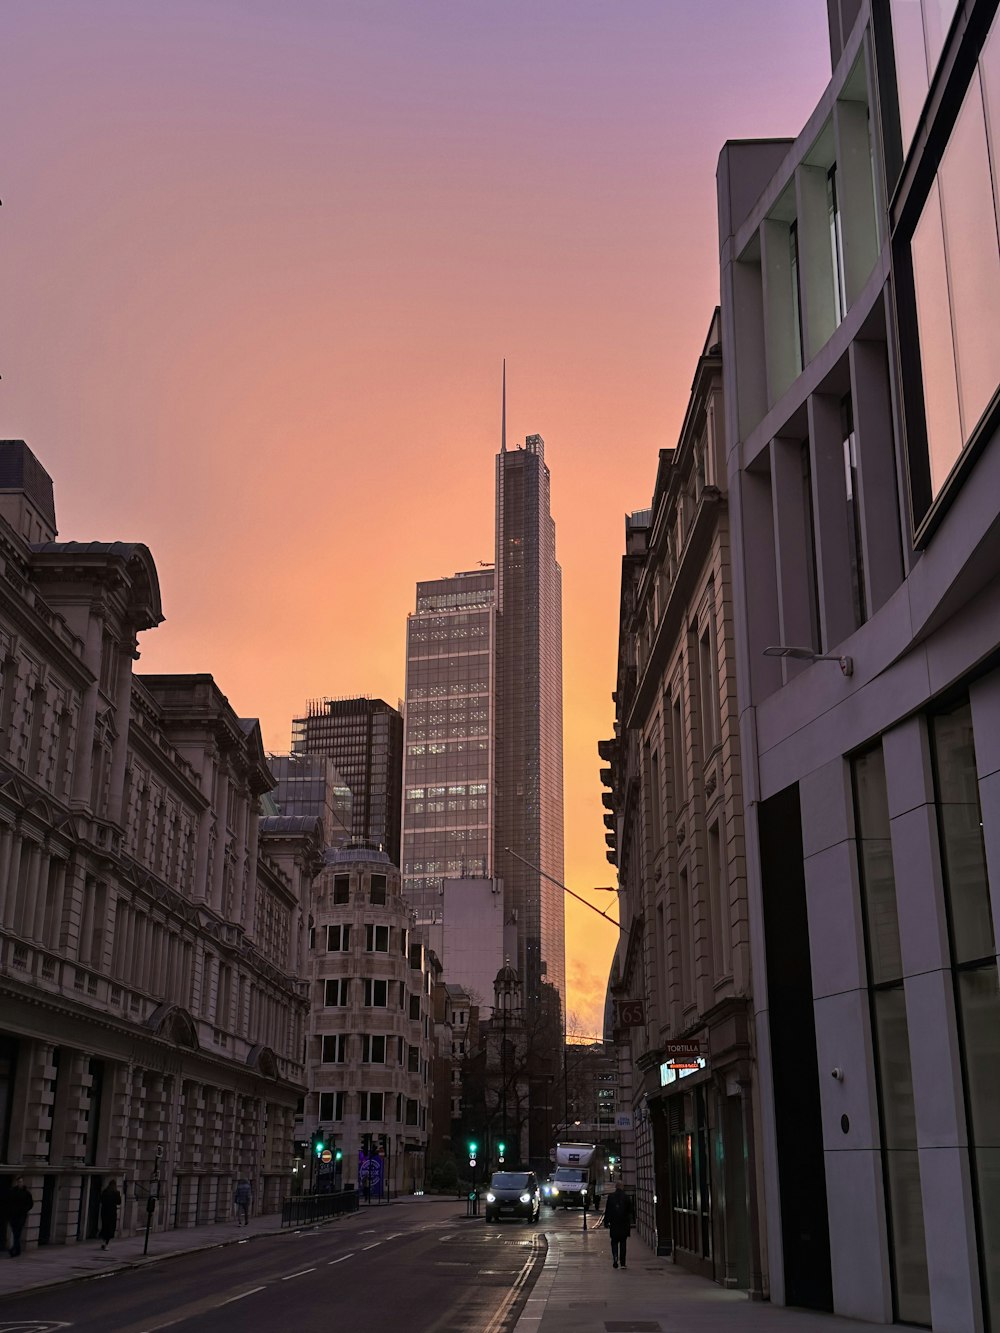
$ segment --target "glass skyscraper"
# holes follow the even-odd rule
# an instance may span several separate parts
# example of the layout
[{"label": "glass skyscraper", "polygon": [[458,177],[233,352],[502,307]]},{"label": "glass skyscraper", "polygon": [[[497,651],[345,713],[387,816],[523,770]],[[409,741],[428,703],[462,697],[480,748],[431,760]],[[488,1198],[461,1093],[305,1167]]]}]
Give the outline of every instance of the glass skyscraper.
[{"label": "glass skyscraper", "polygon": [[408,617],[405,740],[403,892],[420,917],[428,920],[440,915],[443,880],[492,875],[493,842],[495,679],[495,594],[493,569],[487,568],[417,584],[416,611]]},{"label": "glass skyscraper", "polygon": [[564,880],[561,571],[555,557],[555,527],[550,511],[550,480],[541,436],[529,436],[522,448],[507,450],[504,443],[497,458],[496,566],[417,584],[416,611],[408,617],[403,848],[404,893],[423,921],[440,919],[444,880],[491,877],[503,882],[505,925],[516,924],[518,970],[526,1003],[551,1008],[553,987],[565,1006],[564,891],[549,879]]},{"label": "glass skyscraper", "polygon": [[503,878],[506,900],[517,919],[519,952],[518,963],[526,1006],[541,1001],[544,981],[557,988],[565,1011],[564,894],[556,882],[564,880],[562,675],[562,576],[555,552],[555,526],[550,509],[550,476],[541,435],[530,435],[522,448],[507,450],[504,444],[497,458],[496,527],[497,690],[495,874]]},{"label": "glass skyscraper", "polygon": [[403,730],[401,713],[380,699],[360,698],[310,699],[305,716],[293,720],[292,754],[327,755],[332,761],[352,795],[352,838],[384,850],[395,865],[399,866]]}]

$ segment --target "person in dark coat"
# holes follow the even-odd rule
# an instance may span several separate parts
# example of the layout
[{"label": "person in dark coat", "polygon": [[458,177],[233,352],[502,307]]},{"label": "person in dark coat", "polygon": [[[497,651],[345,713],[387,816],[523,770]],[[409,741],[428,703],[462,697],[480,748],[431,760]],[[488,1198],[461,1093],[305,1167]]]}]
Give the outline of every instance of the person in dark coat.
[{"label": "person in dark coat", "polygon": [[237,1216],[237,1225],[249,1225],[249,1210],[252,1203],[253,1194],[251,1181],[245,1177],[241,1177],[238,1181],[234,1194],[233,1201]]},{"label": "person in dark coat", "polygon": [[10,1227],[12,1242],[9,1252],[11,1258],[21,1255],[21,1237],[28,1214],[34,1204],[33,1196],[25,1186],[23,1177],[18,1176],[8,1194],[6,1201],[8,1223]]},{"label": "person in dark coat", "polygon": [[100,1193],[100,1238],[102,1242],[101,1249],[106,1251],[109,1244],[116,1234],[118,1213],[122,1199],[113,1178]]},{"label": "person in dark coat", "polygon": [[603,1216],[603,1225],[609,1229],[613,1267],[626,1269],[627,1240],[630,1234],[633,1217],[631,1200],[624,1190],[623,1182],[619,1181],[614,1191],[607,1199]]}]

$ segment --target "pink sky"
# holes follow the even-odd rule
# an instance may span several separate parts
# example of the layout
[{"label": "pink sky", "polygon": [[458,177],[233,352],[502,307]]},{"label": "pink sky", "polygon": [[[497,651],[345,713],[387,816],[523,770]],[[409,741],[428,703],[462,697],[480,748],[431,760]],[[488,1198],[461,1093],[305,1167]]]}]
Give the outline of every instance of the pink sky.
[{"label": "pink sky", "polygon": [[[499,444],[500,358],[508,358],[508,440],[544,435],[563,572],[567,883],[577,891],[614,882],[605,853],[596,742],[611,733],[623,513],[649,504],[658,448],[673,444],[718,288],[715,165],[724,139],[797,134],[829,76],[823,0],[305,0],[87,0],[7,0],[4,6],[0,119],[6,131],[0,176],[0,436],[27,439],[53,476],[62,538],[144,540],[157,560],[167,622],[143,638],[140,671],[211,671],[240,714],[260,716],[269,749],[288,749],[291,718],[311,696],[369,693],[395,702],[404,688],[404,629],[416,582],[493,558],[493,456]],[[567,976],[581,1031],[598,1033],[615,931],[567,900]]]}]

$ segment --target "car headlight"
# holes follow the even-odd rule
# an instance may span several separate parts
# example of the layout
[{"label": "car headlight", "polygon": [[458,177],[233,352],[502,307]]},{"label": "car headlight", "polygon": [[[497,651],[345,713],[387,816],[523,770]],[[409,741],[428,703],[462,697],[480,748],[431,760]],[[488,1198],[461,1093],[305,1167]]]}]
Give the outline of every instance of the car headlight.
[{"label": "car headlight", "polygon": [[486,1196],[487,1202],[492,1203],[496,1201],[496,1197],[494,1193],[488,1192]]},{"label": "car headlight", "polygon": [[520,1196],[520,1203],[531,1203],[531,1197],[530,1193],[525,1193]]},{"label": "car headlight", "polygon": [[557,1196],[559,1195],[559,1190],[557,1187],[553,1186],[551,1191],[552,1195]]}]

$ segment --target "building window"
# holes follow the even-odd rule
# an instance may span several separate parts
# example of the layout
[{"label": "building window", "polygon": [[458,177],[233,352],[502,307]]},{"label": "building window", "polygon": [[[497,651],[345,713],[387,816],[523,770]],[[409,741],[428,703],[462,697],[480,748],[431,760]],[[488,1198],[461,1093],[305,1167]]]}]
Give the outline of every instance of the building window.
[{"label": "building window", "polygon": [[407,1066],[408,1072],[416,1073],[419,1072],[419,1048],[409,1044],[407,1052]]},{"label": "building window", "polygon": [[366,939],[365,947],[367,952],[389,953],[389,933],[390,929],[388,925],[374,925],[369,923],[365,925]]},{"label": "building window", "polygon": [[958,0],[889,0],[903,153],[908,151],[928,90],[930,81],[942,52],[948,29]]},{"label": "building window", "polygon": [[347,1034],[336,1034],[334,1035],[323,1035],[322,1040],[322,1054],[321,1059],[323,1064],[336,1063],[345,1063],[347,1056]]},{"label": "building window", "polygon": [[327,952],[348,952],[350,947],[350,932],[351,928],[349,924],[327,925]]},{"label": "building window", "polygon": [[324,980],[324,1007],[346,1007],[349,1001],[350,978],[338,978]]},{"label": "building window", "polygon": [[419,1020],[420,1016],[420,995],[411,995],[409,998],[409,1018],[412,1020]]},{"label": "building window", "polygon": [[876,1078],[880,1112],[885,1194],[897,1319],[930,1325],[931,1314],[908,1028],[898,929],[896,895],[883,753],[881,743],[853,759],[852,768],[859,870],[865,934],[869,990],[875,1040]]},{"label": "building window", "polygon": [[703,759],[707,759],[720,741],[720,709],[717,652],[714,612],[714,587],[710,584],[708,617],[698,642],[699,670],[702,715]]},{"label": "building window", "polygon": [[386,1039],[384,1035],[362,1034],[362,1063],[379,1064],[386,1064]]},{"label": "building window", "polygon": [[671,770],[674,804],[674,818],[678,818],[686,800],[686,782],[682,702],[679,682],[674,690],[670,711],[670,734]]},{"label": "building window", "polygon": [[716,821],[707,829],[706,850],[706,866],[708,885],[708,896],[714,928],[712,933],[715,973],[717,979],[731,975],[732,968],[731,925],[728,878],[724,872],[720,826],[721,821]]},{"label": "building window", "polygon": [[694,998],[693,920],[689,874],[687,868],[681,868],[678,877],[678,914],[681,996],[682,1002],[685,1006],[691,1003]]},{"label": "building window", "polygon": [[800,374],[805,361],[804,342],[804,332],[802,316],[801,280],[797,221],[792,221],[789,230],[789,256],[793,323],[793,337],[795,357],[795,375]]},{"label": "building window", "polygon": [[370,880],[370,903],[373,905],[385,905],[386,901],[387,887],[387,876],[372,874]]},{"label": "building window", "polygon": [[659,756],[656,750],[650,751],[647,745],[646,750],[648,762],[650,806],[651,838],[651,851],[654,856],[663,844],[663,828],[661,804],[660,769]]},{"label": "building window", "polygon": [[848,548],[851,572],[852,601],[856,628],[867,620],[867,607],[865,587],[865,570],[860,497],[858,488],[859,478],[852,398],[848,394],[841,402],[841,429],[845,477],[846,512],[848,536]]},{"label": "building window", "polygon": [[820,604],[816,534],[815,512],[812,483],[811,442],[807,439],[802,442],[800,453],[801,460],[803,513],[805,522],[805,541],[806,587],[809,600],[808,612],[812,638],[809,646],[822,652],[822,634],[819,610]]},{"label": "building window", "polygon": [[[1000,166],[996,136],[1000,131],[1000,25],[995,21],[963,102],[910,242],[926,442],[927,495],[915,494],[914,507],[917,520],[940,491],[995,397],[1000,380],[1000,336],[994,312],[1000,307],[1000,251],[997,202],[993,184]],[[991,156],[988,128],[994,144]]]},{"label": "building window", "polygon": [[841,323],[847,311],[847,306],[841,218],[837,190],[837,169],[834,163],[827,173],[827,205],[832,268],[834,283],[834,305],[835,321],[837,325]]},{"label": "building window", "polygon": [[341,905],[348,904],[350,899],[350,879],[349,875],[337,875],[334,877],[333,894],[333,901],[334,905]]},{"label": "building window", "polygon": [[344,1117],[344,1101],[345,1095],[344,1091],[319,1093],[319,1120],[324,1123],[342,1121]]},{"label": "building window", "polygon": [[387,1007],[388,999],[388,981],[381,979],[364,978],[364,1001],[365,1007]]},{"label": "building window", "polygon": [[382,1121],[384,1117],[384,1094],[380,1092],[360,1092],[360,1112],[359,1117],[361,1121]]}]

